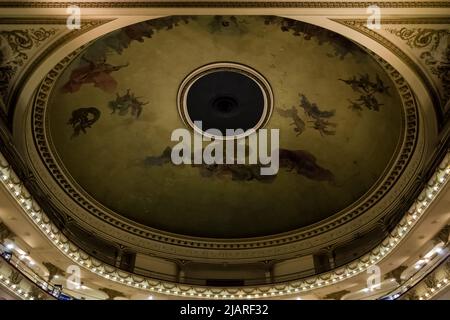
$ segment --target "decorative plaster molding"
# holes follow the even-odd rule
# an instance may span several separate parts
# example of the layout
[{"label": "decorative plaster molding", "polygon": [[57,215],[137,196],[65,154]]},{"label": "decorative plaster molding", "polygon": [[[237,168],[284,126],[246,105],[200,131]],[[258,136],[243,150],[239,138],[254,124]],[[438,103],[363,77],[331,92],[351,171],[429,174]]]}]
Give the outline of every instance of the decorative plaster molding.
[{"label": "decorative plaster molding", "polygon": [[370,266],[378,264],[386,258],[408,234],[418,222],[433,201],[450,179],[450,150],[445,157],[430,180],[417,199],[396,227],[382,243],[365,255],[360,258],[334,270],[319,275],[282,283],[265,285],[234,288],[230,287],[209,287],[181,284],[144,277],[120,270],[115,267],[103,263],[84,252],[66,238],[49,219],[47,215],[42,211],[18,178],[2,155],[0,158],[0,181],[20,206],[26,215],[47,238],[67,257],[75,263],[104,278],[128,286],[153,292],[184,297],[231,299],[240,298],[261,298],[290,295],[301,292],[306,292],[333,284],[352,277],[366,271]]},{"label": "decorative plaster molding", "polygon": [[75,5],[85,8],[365,8],[369,5],[376,5],[382,8],[450,8],[450,3],[447,1],[326,1],[281,1],[277,2],[255,1],[162,1],[147,1],[127,2],[121,1],[109,2],[81,1],[67,2],[23,1],[21,2],[15,1],[9,2],[0,2],[0,7],[7,8],[66,8],[68,4]]},{"label": "decorative plaster molding", "polygon": [[450,49],[449,45],[450,37],[450,28],[441,28],[437,29],[427,28],[420,28],[402,27],[400,28],[387,28],[386,30],[398,37],[405,42],[408,47],[415,50],[421,50],[419,58],[424,64],[433,76],[442,85],[442,108],[444,108],[450,98]]}]

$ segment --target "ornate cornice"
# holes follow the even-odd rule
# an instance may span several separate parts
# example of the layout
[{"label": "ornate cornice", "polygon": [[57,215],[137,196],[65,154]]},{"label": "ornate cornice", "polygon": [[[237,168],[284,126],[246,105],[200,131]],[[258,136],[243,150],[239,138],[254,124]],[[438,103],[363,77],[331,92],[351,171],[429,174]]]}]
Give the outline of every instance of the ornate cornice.
[{"label": "ornate cornice", "polygon": [[17,1],[0,2],[0,7],[7,8],[65,8],[69,5],[76,5],[85,8],[365,8],[369,5],[376,5],[382,8],[450,8],[450,3],[447,1],[326,1],[281,1],[277,2],[255,1],[147,1],[127,2],[123,1],[99,2],[84,1],[64,2],[26,1],[19,2]]},{"label": "ornate cornice", "polygon": [[104,278],[125,285],[147,291],[184,297],[231,299],[240,298],[259,298],[281,296],[304,292],[331,285],[367,271],[368,268],[383,261],[414,228],[421,219],[433,201],[450,180],[450,150],[447,150],[447,154],[417,199],[395,228],[389,234],[382,243],[363,256],[334,270],[319,275],[282,283],[248,287],[226,288],[197,286],[164,281],[136,275],[106,264],[89,255],[64,236],[41,209],[17,177],[9,164],[0,154],[0,182],[3,186],[17,202],[20,207],[30,220],[48,239],[62,253],[75,263]]}]

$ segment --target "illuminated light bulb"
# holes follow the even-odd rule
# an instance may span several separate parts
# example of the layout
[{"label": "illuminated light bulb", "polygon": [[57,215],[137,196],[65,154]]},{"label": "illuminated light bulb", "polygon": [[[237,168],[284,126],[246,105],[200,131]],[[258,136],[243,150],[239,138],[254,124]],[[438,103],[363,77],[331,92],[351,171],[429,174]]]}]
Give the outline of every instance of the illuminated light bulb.
[{"label": "illuminated light bulb", "polygon": [[443,280],[444,283],[447,283],[448,281],[447,277],[446,279],[445,277]]},{"label": "illuminated light bulb", "polygon": [[435,292],[435,289],[433,288],[430,289],[431,292]]},{"label": "illuminated light bulb", "polygon": [[11,250],[14,249],[15,245],[14,247],[14,244],[10,243],[6,245],[7,249]]},{"label": "illuminated light bulb", "polygon": [[425,296],[428,297],[429,297],[429,293],[425,293]]},{"label": "illuminated light bulb", "polygon": [[147,297],[147,300],[153,300],[153,296],[151,295]]}]

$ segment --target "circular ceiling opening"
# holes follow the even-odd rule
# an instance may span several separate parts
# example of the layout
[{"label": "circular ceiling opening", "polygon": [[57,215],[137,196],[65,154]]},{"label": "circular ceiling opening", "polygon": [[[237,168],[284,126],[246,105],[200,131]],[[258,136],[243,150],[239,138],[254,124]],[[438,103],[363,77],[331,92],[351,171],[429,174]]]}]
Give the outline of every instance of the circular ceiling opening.
[{"label": "circular ceiling opening", "polygon": [[246,66],[234,63],[213,63],[195,70],[185,78],[180,87],[178,97],[178,108],[183,121],[194,130],[204,135],[217,138],[232,138],[245,136],[264,125],[270,117],[273,102],[272,91],[269,84],[262,75],[253,69]]}]

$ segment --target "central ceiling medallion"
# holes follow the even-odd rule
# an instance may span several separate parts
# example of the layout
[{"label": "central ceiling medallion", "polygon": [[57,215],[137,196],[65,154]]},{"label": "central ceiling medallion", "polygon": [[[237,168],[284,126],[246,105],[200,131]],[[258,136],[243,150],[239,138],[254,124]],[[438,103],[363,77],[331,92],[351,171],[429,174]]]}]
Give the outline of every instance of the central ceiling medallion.
[{"label": "central ceiling medallion", "polygon": [[[206,136],[221,139],[241,138],[264,126],[270,117],[273,107],[273,93],[268,81],[257,71],[247,66],[241,64],[225,62],[219,62],[206,65],[199,68],[190,73],[183,81],[178,92],[177,103],[179,112],[185,124],[197,132]],[[217,129],[217,135],[211,129]]]}]

